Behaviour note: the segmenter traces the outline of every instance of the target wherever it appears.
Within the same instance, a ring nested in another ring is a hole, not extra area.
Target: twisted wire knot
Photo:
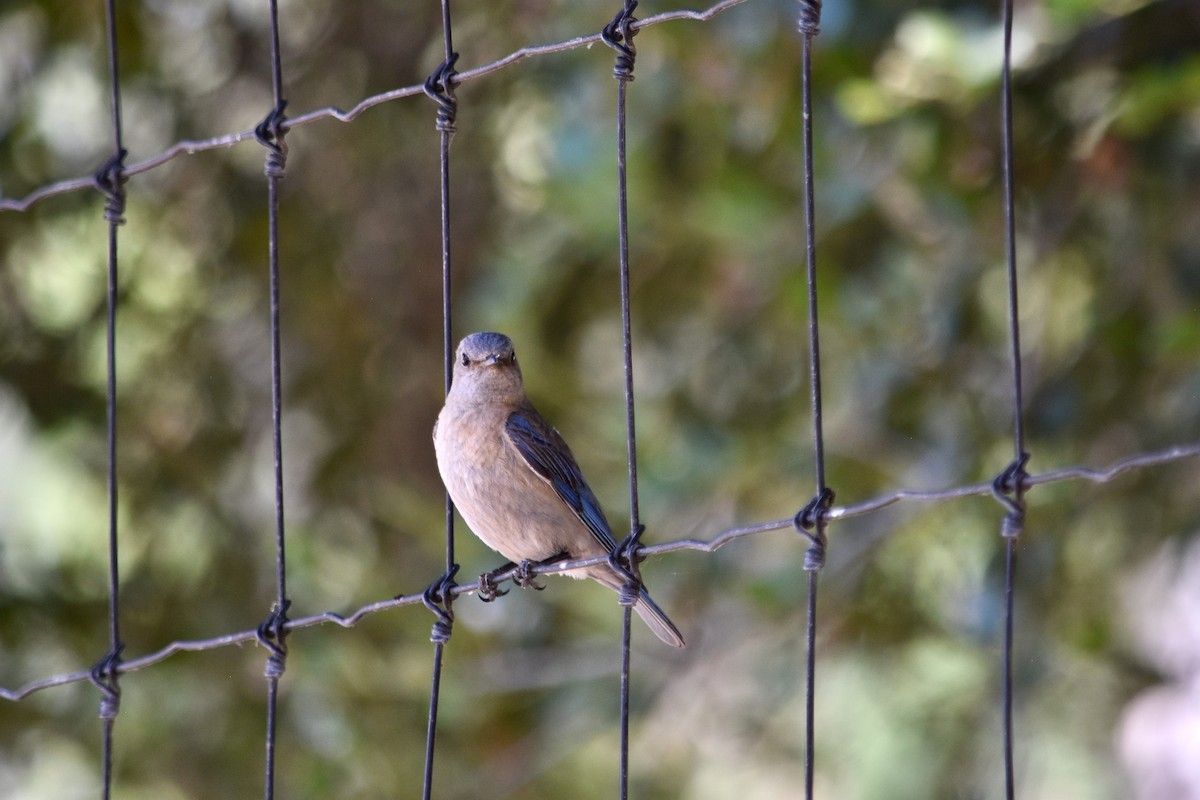
[[[638,0],[626,0],[623,6],[601,33],[602,41],[611,48],[617,51],[613,74],[615,79],[626,82],[634,80],[633,72],[636,56],[636,48],[633,43],[633,38],[637,31],[635,24],[638,20],[632,15],[638,4]]]
[[[435,644],[446,644],[451,637],[454,618],[452,607],[454,596],[453,590],[457,585],[454,578],[459,569],[459,564],[453,564],[445,573],[423,591],[422,602],[437,618],[433,624],[430,639]]]
[[[259,644],[270,650],[270,654],[263,672],[268,679],[276,680],[282,676],[286,667],[287,648],[285,639],[288,631],[287,624],[289,620],[286,613],[292,602],[285,598],[281,603],[274,604],[269,615],[256,629],[256,638]]]
[[[124,643],[119,642],[89,669],[89,681],[101,691],[102,695],[99,707],[99,717],[103,720],[112,720],[118,715],[119,711],[121,693],[118,682],[121,661],[120,654],[124,647]]]
[[[807,36],[814,36],[818,34],[823,0],[800,0],[800,7],[798,25],[799,32]]]
[[[1007,508],[1007,512],[1001,525],[1001,537],[1008,539],[1015,539],[1022,533],[1025,516],[1025,509],[1022,495],[1026,488],[1027,473],[1024,468],[1030,457],[1030,453],[1022,451],[1019,456],[1002,471],[993,481],[991,490],[994,498]]]
[[[124,185],[126,178],[124,171],[124,160],[128,152],[124,147],[115,152],[94,176],[94,185],[106,198],[104,217],[110,225],[121,225],[125,223],[124,217],[125,201]]]
[[[794,529],[808,540],[810,546],[805,554],[804,567],[805,571],[816,571],[824,567],[827,543],[825,515],[832,506],[836,495],[832,489],[825,487],[797,513],[793,520]]]
[[[450,640],[452,633],[452,620],[437,619],[433,624],[430,637],[430,641],[436,644],[445,644]]]
[[[286,117],[285,112],[287,101],[282,99],[254,129],[255,138],[262,145],[268,149],[263,173],[269,178],[282,178],[286,164],[287,146],[284,137],[286,130]]]
[[[608,559],[609,566],[624,580],[618,591],[618,601],[621,606],[631,607],[637,603],[642,589],[642,583],[639,564],[642,560],[638,552],[640,538],[645,531],[645,526],[639,524],[630,534],[613,548]]]
[[[457,101],[455,95],[456,83],[454,66],[459,57],[459,53],[451,53],[426,80],[423,87],[424,93],[438,104],[436,128],[439,132],[452,135],[456,132]]]
[[[264,672],[265,677],[271,680],[277,680],[282,677],[286,669],[286,653],[277,654],[273,653],[267,660]]]
[[[637,602],[639,598],[641,589],[638,583],[627,582],[623,584],[618,591],[618,603],[623,607],[633,607]]]

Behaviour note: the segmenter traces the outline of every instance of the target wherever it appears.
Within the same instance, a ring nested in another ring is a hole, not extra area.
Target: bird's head
[[[512,342],[506,335],[493,332],[479,332],[468,335],[458,345],[455,356],[452,389],[455,393],[464,393],[482,400],[506,399],[516,401],[524,397],[522,377]]]

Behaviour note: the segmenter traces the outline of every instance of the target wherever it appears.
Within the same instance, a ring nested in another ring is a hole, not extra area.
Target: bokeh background
[[[1012,458],[998,117],[999,11],[995,2],[828,2],[815,51],[816,192],[829,481],[845,504],[902,488],[938,488],[991,478]],[[632,289],[642,512],[650,544],[793,515],[813,494],[801,192],[799,48],[792,2],[752,0],[706,23],[674,22],[642,31],[629,111]],[[1051,0],[1018,3],[1014,37],[1017,222],[1031,471],[1095,465],[1200,437],[1200,6],[1192,0]],[[375,107],[349,125],[327,120],[292,130],[281,212],[285,489],[292,616],[352,608],[426,586],[443,568],[442,496],[429,435],[442,395],[437,139],[433,104],[420,96]],[[265,180],[262,148],[251,142],[182,158],[131,180],[121,246],[118,401],[122,624],[127,657],[257,625],[274,596]],[[1104,486],[1064,482],[1031,490],[1016,599],[1016,772],[1020,798],[1200,799],[1200,469],[1187,461],[1130,474]],[[514,336],[533,398],[565,435],[618,528],[627,518],[617,261],[612,53],[600,46],[528,60],[462,87],[453,156],[455,334],[494,328]],[[1002,796],[998,675],[1002,593],[1001,507],[988,497],[902,506],[834,525],[821,587],[817,714],[817,795],[826,798],[992,798]],[[91,665],[107,648],[104,375],[105,226],[99,194],[83,190],[0,215],[0,683],[6,687]],[[786,798],[802,794],[804,541],[783,530],[740,540],[713,555],[683,552],[648,561],[644,575],[691,642],[680,654],[635,630],[632,785],[638,798]],[[492,605],[462,599],[443,682],[435,793],[445,798],[609,798],[616,792],[619,607],[602,588],[552,578],[545,593],[515,592]],[[278,797],[417,797],[431,662],[430,614],[416,607],[376,614],[351,631],[328,626],[295,632],[281,695]],[[177,142],[250,129],[271,107],[267,4],[256,0],[118,2],[124,113],[131,164]],[[265,652],[254,646],[178,656],[126,678],[116,741],[116,797],[161,799],[259,796],[264,762]],[[0,9],[0,189],[14,199],[52,181],[92,174],[111,152],[102,3],[7,0]],[[441,60],[440,10],[434,2],[280,2],[285,91],[293,115],[421,81]],[[12,799],[96,797],[101,778],[96,690],[79,683],[0,705],[0,795]],[[453,7],[461,70],[532,45],[599,31],[617,4],[500,0]],[[459,560],[472,576],[500,561],[459,526]],[[639,17],[686,5],[645,1]]]

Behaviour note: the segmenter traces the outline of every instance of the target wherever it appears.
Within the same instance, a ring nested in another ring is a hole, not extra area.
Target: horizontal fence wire
[[[346,111],[331,106],[288,118],[280,125],[283,132],[322,120],[332,119],[342,122],[351,122],[370,108],[404,98],[420,96],[426,92],[425,82],[392,90],[367,97]],[[157,168],[179,157],[212,150],[227,149],[240,143],[255,140],[258,135],[254,129],[198,140],[184,140],[176,143],[154,157],[123,167],[122,174],[131,177]],[[547,44],[522,48],[502,58],[481,66],[454,73],[455,83],[462,84],[488,75],[529,58],[591,47],[602,42],[602,32]],[[94,188],[94,178],[87,177],[56,182],[40,188],[19,199],[0,197],[0,211],[26,211],[37,202],[56,195]],[[634,32],[662,23],[686,20],[705,22],[721,13],[751,0],[723,0],[702,11],[681,10],[654,15],[638,21],[632,28]]]
[[[1074,466],[1042,473],[1029,473],[1022,481],[1027,490],[1035,487],[1070,481],[1104,484],[1133,472],[1191,459],[1200,459],[1200,443],[1168,447],[1158,451],[1126,457],[1102,469]],[[995,489],[993,480],[937,490],[898,490],[855,504],[830,506],[825,516],[830,523],[867,516],[897,504],[942,502],[971,497],[990,497]],[[683,538],[654,545],[638,545],[635,555],[637,559],[648,559],[669,553],[692,551],[711,553],[733,542],[749,537],[793,528],[795,517],[790,517],[730,528],[709,539]],[[175,641],[154,652],[121,661],[120,672],[125,673],[147,668],[182,652],[204,651],[245,644],[256,640],[257,630],[247,630],[204,639]],[[424,604],[424,590],[367,604],[347,614],[330,611],[288,620],[285,627],[289,632],[324,624],[352,628],[369,616],[398,607]],[[16,701],[43,690],[89,679],[90,671],[82,670],[36,680],[14,689],[0,688],[0,698]],[[530,574],[557,574],[607,561],[608,556],[527,567]],[[454,585],[449,591],[455,596],[474,594],[481,588],[478,581]],[[511,579],[519,568],[494,573],[498,582]]]

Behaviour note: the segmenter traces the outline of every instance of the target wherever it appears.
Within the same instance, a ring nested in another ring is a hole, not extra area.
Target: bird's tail
[[[677,648],[685,648],[685,642],[680,632],[658,605],[651,598],[644,586],[640,591],[639,597],[633,609],[646,623],[659,639],[667,644]]]
[[[677,648],[685,648],[685,642],[680,632],[659,606],[654,602],[645,588],[641,586],[637,600],[632,609],[641,617],[655,635],[665,643]],[[624,582],[607,564],[599,567],[580,570],[583,574],[620,593]]]

